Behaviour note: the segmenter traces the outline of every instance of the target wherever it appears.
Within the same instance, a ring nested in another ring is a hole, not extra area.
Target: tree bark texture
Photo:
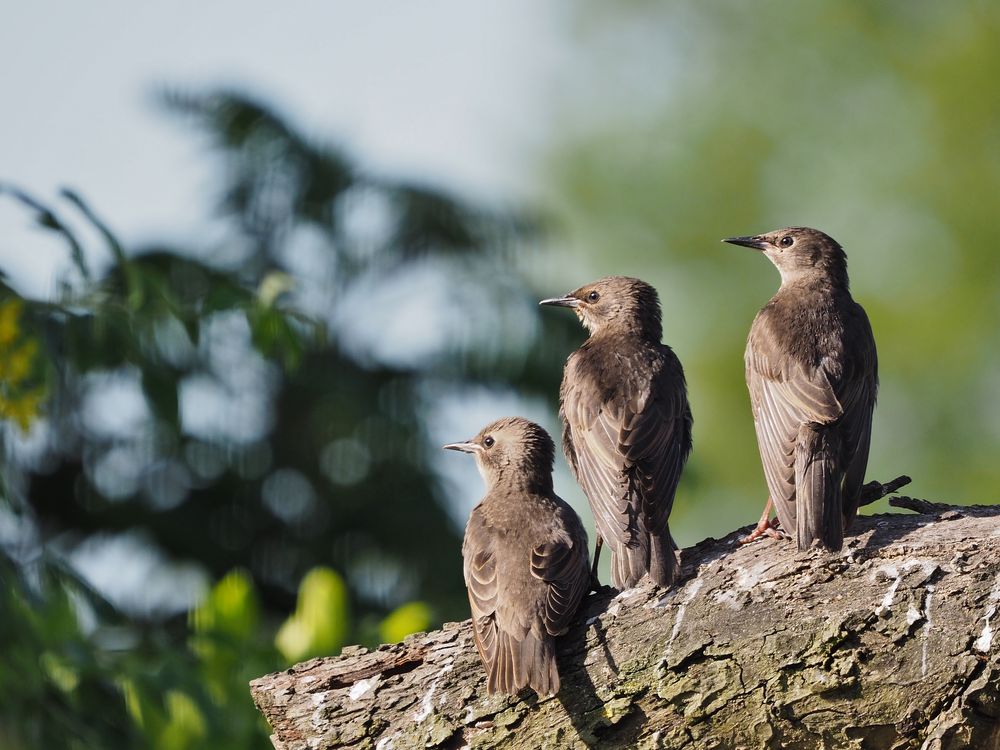
[[[684,550],[682,583],[668,592],[647,584],[619,594],[607,589],[589,596],[558,650],[563,687],[555,698],[540,699],[529,690],[516,697],[489,697],[468,620],[370,651],[353,646],[337,657],[315,659],[252,682],[253,699],[272,727],[277,750],[459,748],[922,748],[933,750],[1000,747],[1000,506],[958,508],[930,514],[859,517],[841,553],[799,552],[792,542],[767,538],[742,547],[735,542],[746,530]]]

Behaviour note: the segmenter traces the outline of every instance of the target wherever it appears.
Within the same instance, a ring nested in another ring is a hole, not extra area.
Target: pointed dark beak
[[[460,442],[456,443],[443,445],[443,449],[449,450],[453,450],[468,453],[474,453],[480,450],[479,446],[477,444],[470,442]]]
[[[538,305],[560,306],[563,307],[575,308],[580,305],[580,300],[575,297],[567,295],[568,296],[541,300]]]
[[[767,243],[759,236],[742,236],[736,237],[726,238],[722,240],[723,242],[746,247],[762,251],[767,248]]]

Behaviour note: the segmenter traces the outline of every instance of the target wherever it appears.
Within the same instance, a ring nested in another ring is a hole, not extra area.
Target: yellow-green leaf
[[[420,600],[402,605],[389,614],[380,624],[379,629],[380,638],[383,643],[393,643],[401,641],[410,634],[426,630],[432,622],[432,612],[429,606]]]

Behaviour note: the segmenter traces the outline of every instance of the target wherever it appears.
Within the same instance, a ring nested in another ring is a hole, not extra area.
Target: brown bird
[[[560,391],[564,453],[590,503],[598,534],[593,573],[595,578],[601,545],[606,542],[612,550],[612,583],[618,590],[633,587],[647,573],[656,584],[667,588],[679,577],[679,564],[667,522],[678,483],[692,444],[692,420],[682,366],[672,350],[661,342],[662,330],[659,300],[654,288],[635,278],[612,276],[586,285],[560,298],[543,300],[541,304],[571,307],[590,333],[588,340],[568,358]]]
[[[552,479],[554,444],[547,432],[536,424],[517,416],[490,423],[468,442],[448,444],[444,448],[473,454],[488,491],[469,516],[463,543],[464,575],[471,607],[475,642],[487,674],[487,692],[514,694],[528,685],[540,695],[556,695],[560,685],[553,638],[565,633],[590,585],[587,539],[581,520],[572,508],[554,493]]]
[[[806,549],[817,539],[830,551],[842,548],[844,531],[856,515],[868,459],[873,412],[878,387],[876,346],[867,315],[850,295],[845,252],[838,243],[824,233],[811,228],[793,227],[755,236],[729,238],[723,241],[761,250],[781,273],[781,288],[756,316],[749,334],[745,357],[746,374],[759,448],[769,492],[768,504],[752,539],[773,526],[767,521],[772,501],[781,526],[796,537],[799,549]]]

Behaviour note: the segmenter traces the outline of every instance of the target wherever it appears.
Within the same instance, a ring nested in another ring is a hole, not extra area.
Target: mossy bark
[[[348,647],[340,656],[313,660],[251,683],[253,698],[272,726],[277,750],[336,748],[406,749],[413,748],[925,748],[932,750],[1000,747],[1000,506],[955,509],[932,515],[896,514],[859,518],[841,553],[800,552],[788,541],[765,539],[743,547],[735,543],[742,531],[683,550],[684,580],[670,592],[647,585],[616,595],[608,589],[590,596],[559,648],[562,689],[557,697],[541,700],[529,690],[517,697],[489,697],[467,620],[372,651]]]

